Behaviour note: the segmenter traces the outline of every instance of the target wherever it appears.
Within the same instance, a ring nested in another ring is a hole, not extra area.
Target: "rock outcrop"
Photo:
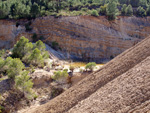
[[[150,37],[148,37],[141,42],[121,54],[105,65],[99,70],[98,71],[94,73],[89,75],[77,84],[66,91],[62,94],[44,105],[40,106],[36,108],[30,109],[30,113],[60,113],[64,112],[75,113],[81,113],[79,112],[89,113],[106,112],[106,113],[110,112],[114,113],[115,112],[123,113],[141,111],[149,112],[150,110],[149,106],[150,106],[150,65]]]
[[[9,47],[13,45],[19,37],[23,35],[26,37],[31,39],[31,37],[34,33],[38,34],[39,37],[43,35],[43,41],[49,45],[54,41],[58,42],[59,45],[62,50],[66,55],[69,59],[70,56],[75,59],[81,59],[87,61],[92,61],[101,62],[115,57],[127,49],[131,47],[146,37],[150,34],[150,17],[145,18],[129,17],[119,17],[114,21],[109,21],[104,17],[81,16],[71,17],[63,17],[55,18],[50,16],[48,17],[44,17],[38,18],[32,21],[31,27],[33,28],[31,32],[26,32],[25,29],[24,24],[27,22],[21,22],[24,20],[20,20],[20,24],[19,27],[16,27],[16,22],[14,21],[6,21],[0,20],[0,48]]]

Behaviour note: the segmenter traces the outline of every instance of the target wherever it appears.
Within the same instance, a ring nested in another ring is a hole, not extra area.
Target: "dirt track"
[[[92,96],[94,99],[93,95],[99,95],[100,99],[103,99],[109,100],[109,96],[108,93],[112,93],[113,92],[109,92],[109,90],[125,91],[125,93],[124,98],[126,96],[125,100],[123,101],[132,103],[135,99],[141,99],[141,101],[135,103],[138,103],[132,107],[136,107],[136,105],[137,105],[142,103],[143,95],[135,95],[131,98],[130,96],[131,101],[128,101],[128,97],[127,97],[126,93],[128,90],[124,89],[120,90],[120,88],[118,90],[116,89],[110,89],[113,87],[110,85],[114,85],[117,88],[122,86],[122,88],[126,84],[130,84],[130,80],[126,80],[124,76],[130,76],[126,78],[129,79],[135,79],[136,83],[140,82],[136,76],[137,75],[133,75],[131,71],[141,77],[142,77],[143,82],[144,84],[139,84],[139,88],[140,88],[144,87],[144,86],[140,86],[145,84],[145,89],[146,88],[150,88],[147,83],[149,81],[144,81],[146,78],[146,80],[150,80],[150,76],[148,76],[149,78],[142,76],[142,73],[145,73],[143,69],[140,74],[137,74],[137,72],[135,68],[133,68],[134,66],[138,64],[145,59],[146,59],[145,63],[147,61],[150,63],[148,57],[148,61],[146,58],[150,55],[150,37],[149,37],[140,42],[140,43],[124,52],[101,68],[101,70],[97,71],[97,72],[87,76],[87,77],[71,88],[59,96],[55,98],[46,104],[30,110],[30,113],[60,113],[68,111],[71,107],[73,111],[77,108],[72,108],[76,105],[80,108],[80,103],[78,106],[78,102],[82,101],[82,100],[86,102],[86,98],[88,99],[89,96]],[[114,108],[118,108],[115,110],[119,110],[119,108],[123,108],[124,107],[116,106],[118,105],[127,105],[121,102],[124,102],[119,100],[120,97],[117,98],[114,92],[114,101],[111,101],[112,106],[111,108],[109,104],[101,103],[104,104],[103,107],[99,106],[100,110],[103,110],[104,107],[110,107],[110,110],[114,111]],[[138,83],[136,88],[133,90],[130,90],[129,89],[129,94],[134,94],[138,91],[137,87],[138,89]],[[106,90],[106,94],[100,95],[98,93],[101,87],[105,92]],[[119,77],[122,83],[123,84],[119,84],[119,82],[113,83],[114,80],[115,82],[115,78],[119,79]],[[149,93],[146,93],[148,94],[144,96],[144,101],[150,97]],[[83,108],[87,110],[86,105],[82,105],[86,107],[81,108],[81,112]],[[131,87],[132,88],[135,84],[131,83],[131,84],[129,88]],[[94,103],[91,99],[91,105],[93,102],[93,106],[94,108]],[[119,103],[116,105],[114,104],[117,102]],[[143,66],[142,69],[147,67]],[[98,101],[100,100],[96,98],[97,102]],[[130,74],[126,71],[129,71],[131,74]],[[128,74],[122,74],[126,72]],[[119,93],[123,94],[123,91]],[[149,71],[145,71],[148,72],[150,75]],[[108,92],[107,89],[107,87],[108,88]],[[133,76],[134,78],[131,77]]]

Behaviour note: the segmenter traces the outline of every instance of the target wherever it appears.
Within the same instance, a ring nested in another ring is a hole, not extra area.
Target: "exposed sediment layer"
[[[90,16],[63,17],[57,18],[55,18],[50,16],[48,17],[43,17],[32,20],[31,28],[32,26],[33,30],[27,33],[23,24],[27,23],[27,21],[23,20],[17,21],[21,23],[17,28],[16,25],[16,21],[4,20],[0,20],[0,48],[8,48],[12,47],[15,42],[17,41],[20,36],[24,36],[30,39],[33,34],[34,33],[38,34],[39,37],[43,35],[43,41],[49,45],[54,41],[58,42],[59,45],[63,52],[69,56],[70,55],[75,59],[79,59],[87,61],[92,61],[101,62],[111,58],[115,57],[138,42],[147,37],[150,33],[150,17],[145,18],[129,17],[119,17],[114,21],[109,21],[104,17],[98,17],[98,18]]]

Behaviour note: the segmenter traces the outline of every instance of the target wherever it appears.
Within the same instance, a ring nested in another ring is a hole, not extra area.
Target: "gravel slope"
[[[133,47],[124,52],[101,68],[100,70],[88,76],[77,84],[59,96],[55,98],[49,102],[43,105],[36,108],[30,110],[30,113],[60,113],[68,111],[68,110],[76,105],[81,101],[87,98],[94,93],[104,86],[105,88],[105,85],[119,76],[126,72],[145,59],[149,56],[150,56],[150,37],[149,37],[145,39],[144,40]],[[109,97],[109,95],[106,95],[106,97]],[[115,99],[112,103],[113,105],[114,103]],[[138,97],[140,98],[142,96],[138,96],[137,99]],[[110,87],[111,89],[111,85],[109,85]],[[127,83],[125,84],[128,84],[128,80]],[[115,84],[118,85],[119,83]],[[127,100],[125,101],[128,101],[128,97]],[[120,97],[119,97],[117,98],[122,98]],[[106,107],[111,107],[109,106],[108,106]],[[137,82],[138,84],[138,79]]]

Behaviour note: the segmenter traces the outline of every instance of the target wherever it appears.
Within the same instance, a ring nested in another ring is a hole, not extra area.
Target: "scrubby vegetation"
[[[33,85],[33,84],[30,78],[29,73],[28,71],[26,71],[29,67],[30,72],[30,73],[34,72],[34,67],[44,67],[45,63],[44,60],[50,57],[47,51],[45,51],[45,44],[41,41],[40,40],[33,44],[27,39],[25,37],[21,37],[20,39],[14,46],[11,54],[8,54],[5,50],[1,50],[0,53],[0,77],[7,76],[13,81],[15,81],[16,87],[18,89],[25,94],[27,94],[31,93],[31,89]],[[6,55],[7,54],[9,55]]]
[[[16,87],[23,92],[24,96],[25,94],[26,93],[31,93],[31,89],[33,86],[33,84],[31,80],[29,74],[28,76],[29,72],[28,71],[24,71],[21,75],[22,76],[17,76],[15,79]]]
[[[95,69],[96,63],[94,62],[89,62],[85,67],[86,70],[93,71],[94,67]]]
[[[31,65],[39,67],[43,67],[44,65],[44,59],[46,59],[50,56],[49,55],[47,51],[45,51],[45,49],[46,48],[43,42],[39,40],[40,41],[38,41],[34,44],[33,45],[30,41],[29,43],[29,40],[24,37],[20,37],[22,38],[18,41],[14,47],[13,51],[12,52],[12,57],[15,58],[19,58],[25,63],[29,65]]]
[[[122,15],[131,16],[132,14],[143,17],[144,16],[148,16],[150,15],[149,11],[150,13],[150,1],[148,0],[2,0],[0,3],[0,17],[1,19],[5,18],[16,19],[23,18],[27,18],[29,19],[38,17],[43,16],[51,15],[58,16],[64,16],[83,15],[91,15],[95,16],[104,15],[108,16],[108,19],[116,19],[114,18],[118,15]],[[28,23],[26,26],[26,30],[28,31],[32,30],[31,29]]]
[[[68,73],[67,70],[62,70],[64,71],[58,71],[54,72],[54,76],[53,74],[52,79],[57,80],[61,78],[67,78],[68,77]]]

